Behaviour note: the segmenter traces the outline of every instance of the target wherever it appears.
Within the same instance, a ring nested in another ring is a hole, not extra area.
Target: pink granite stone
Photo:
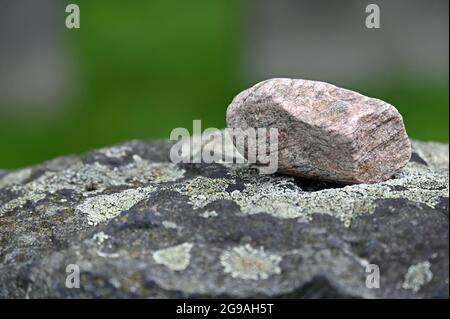
[[[323,82],[298,79],[277,78],[261,82],[237,95],[229,106],[227,112],[227,123],[229,128],[278,128],[278,172],[290,175],[348,183],[374,183],[387,180],[404,167],[410,159],[411,147],[401,115],[393,105],[378,99],[367,97],[358,93]]]

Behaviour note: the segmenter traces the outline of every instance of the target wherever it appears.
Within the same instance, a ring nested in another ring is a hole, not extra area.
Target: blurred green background
[[[0,168],[14,168],[32,164],[64,154],[77,153],[131,139],[167,138],[174,127],[192,128],[192,119],[202,119],[202,127],[225,127],[225,111],[232,98],[240,91],[263,79],[246,72],[246,59],[245,46],[248,40],[248,15],[252,8],[240,1],[221,0],[181,1],[81,1],[73,1],[81,7],[81,28],[77,30],[60,29],[65,49],[70,55],[72,84],[65,99],[56,101],[56,107],[42,110],[36,107],[30,110],[15,102],[2,102],[0,131],[1,141]],[[448,142],[448,70],[446,65],[442,72],[422,78],[405,70],[393,70],[392,74],[364,81],[343,81],[337,84],[389,102],[397,107],[403,115],[408,133],[412,138]],[[64,25],[64,4],[57,22]],[[296,71],[293,75],[303,77],[302,73]],[[286,75],[273,73],[273,78]]]

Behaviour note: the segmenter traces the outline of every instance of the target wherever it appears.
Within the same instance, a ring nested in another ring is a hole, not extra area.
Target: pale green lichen
[[[347,226],[351,225],[352,220],[359,215],[373,213],[377,200],[384,199],[402,198],[434,207],[442,197],[448,197],[448,154],[433,155],[427,143],[414,142],[415,148],[431,166],[411,162],[394,178],[382,183],[351,185],[341,188],[325,189],[313,192],[301,189],[291,177],[260,175],[255,167],[248,164],[225,164],[230,178],[217,178],[200,176],[184,181],[178,181],[184,177],[185,171],[171,163],[151,163],[137,155],[133,155],[133,162],[112,168],[99,163],[85,164],[78,160],[67,162],[63,166],[53,165],[54,169],[23,185],[19,185],[31,176],[31,170],[27,169],[7,174],[0,181],[4,188],[18,196],[0,205],[0,215],[20,207],[28,202],[35,203],[56,192],[65,189],[71,190],[86,197],[101,193],[114,186],[125,186],[129,188],[145,187],[154,184],[161,190],[174,190],[188,197],[188,202],[196,209],[200,209],[217,200],[230,200],[235,202],[244,214],[266,213],[278,218],[296,218],[308,222],[313,214],[327,214],[337,217]],[[229,187],[236,184],[236,180],[244,181],[237,190],[228,191]],[[129,147],[117,148],[111,155],[120,155],[119,149],[126,153]],[[442,144],[440,149],[445,149],[446,145]]]
[[[161,264],[165,266],[174,271],[182,271],[186,269],[189,265],[190,261],[190,252],[193,247],[193,243],[184,243],[179,245],[170,247],[157,251],[153,253],[153,258],[157,264]]]
[[[26,169],[22,169],[10,172],[0,178],[0,189],[5,187],[8,186],[20,184],[25,180],[30,177],[32,170],[29,168],[24,168]]]
[[[1,216],[6,213],[18,208],[22,208],[28,201],[35,203],[45,198],[46,194],[45,193],[37,192],[31,192],[25,196],[20,196],[7,202],[0,206],[0,216]]]
[[[424,261],[414,265],[410,266],[407,272],[403,283],[402,288],[410,290],[416,292],[420,290],[422,286],[430,282],[433,278],[433,274],[430,269],[431,265],[428,261]]]
[[[124,145],[119,145],[121,146],[116,146],[103,148],[99,149],[98,152],[108,157],[113,158],[120,158],[126,156],[129,151],[130,153],[132,149],[128,146]]]
[[[334,216],[342,221],[345,226],[350,226],[353,219],[359,215],[372,213],[376,206],[376,200],[402,198],[424,204],[433,207],[439,202],[440,198],[448,196],[448,174],[437,173],[428,168],[411,163],[395,178],[382,183],[372,184],[359,184],[351,185],[340,188],[326,189],[313,192],[305,191],[296,185],[292,177],[282,177],[258,175],[253,167],[246,165],[237,165],[230,173],[232,177],[245,179],[244,189],[228,192],[227,187],[235,183],[235,179],[211,178],[199,176],[175,188],[178,192],[189,196],[189,202],[196,209],[201,208],[217,200],[233,200],[240,208],[242,213],[247,214],[267,213],[277,218],[299,218],[306,221],[314,214],[326,214]]]
[[[177,229],[178,227],[179,226],[175,223],[170,221],[162,221],[163,228],[164,227],[168,229]]]
[[[299,206],[299,197],[301,192],[294,188],[293,179],[289,178],[278,178],[262,179],[258,178],[253,182],[244,183],[245,188],[242,191],[236,190],[231,193],[231,199],[235,201],[241,208],[241,212],[247,214],[254,214],[266,212],[271,215],[281,218],[293,218],[300,217],[303,213],[302,209]]]
[[[88,165],[82,163],[77,161],[68,168],[62,171],[47,171],[36,179],[29,182],[23,185],[14,185],[7,187],[11,191],[20,195],[0,207],[0,214],[7,212],[20,207],[29,201],[35,204],[36,202],[45,198],[48,194],[52,194],[63,189],[72,190],[86,195],[103,191],[107,187],[121,184],[121,182],[111,174],[111,170],[107,167],[97,163]],[[88,185],[95,185],[95,189],[90,190],[85,188]]]
[[[148,187],[125,190],[121,192],[107,195],[100,195],[88,198],[76,208],[86,216],[89,224],[94,225],[111,219],[117,216],[123,211],[127,210],[139,202],[147,198],[149,194],[155,191],[155,187]]]
[[[264,251],[263,247],[256,249],[247,244],[246,245],[234,247],[223,252],[220,256],[220,262],[224,269],[224,273],[229,273],[232,277],[249,280],[263,280],[268,278],[272,275],[281,274],[281,269],[278,264],[282,261],[282,257],[275,254],[270,254]]]
[[[213,211],[206,211],[202,213],[200,213],[200,216],[204,218],[210,218],[218,216],[218,213],[216,211],[212,210]]]
[[[93,238],[92,238],[95,242],[99,244],[103,244],[104,241],[110,238],[108,237],[110,236],[106,235],[102,230],[101,232],[94,234]]]
[[[131,186],[135,187],[139,184],[153,183],[155,184],[174,181],[184,176],[184,170],[180,169],[175,165],[170,163],[150,163],[135,154],[133,163],[123,166],[119,166],[112,169],[97,162],[90,164],[84,164],[78,160],[67,168],[61,171],[48,171],[34,180],[23,185],[19,185],[19,181],[22,181],[27,178],[27,171],[19,172],[6,180],[8,184],[8,189],[13,192],[18,193],[18,197],[0,206],[0,216],[6,212],[19,208],[28,201],[35,203],[48,195],[64,189],[68,190],[72,190],[85,196],[89,196],[93,194],[100,193],[113,186]]]

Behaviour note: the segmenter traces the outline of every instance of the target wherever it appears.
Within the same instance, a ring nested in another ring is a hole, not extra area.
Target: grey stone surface
[[[170,141],[133,141],[78,156],[63,157],[34,166],[0,174],[0,298],[26,298],[118,297],[122,298],[227,297],[321,298],[332,297],[385,298],[448,298],[449,280],[448,175],[448,144],[413,142],[413,156],[404,169],[388,181],[374,184],[341,185],[279,175],[258,175],[255,168],[247,164],[170,164],[169,159]],[[380,289],[368,289],[365,284],[367,264],[378,264],[380,271]],[[80,288],[66,288],[66,266],[75,263],[80,267]]]

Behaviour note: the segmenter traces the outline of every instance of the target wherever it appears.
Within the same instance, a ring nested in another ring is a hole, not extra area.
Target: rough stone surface
[[[278,128],[278,172],[286,174],[331,181],[351,183],[371,183],[385,181],[407,164],[411,155],[411,146],[400,113],[391,105],[381,100],[364,96],[358,93],[323,82],[295,79],[285,79],[281,78],[263,81],[237,95],[227,109],[227,123],[229,128],[239,128],[244,130],[250,128]],[[247,155],[248,149],[244,146],[240,151]]]
[[[172,143],[168,141],[133,141],[123,144],[90,152],[84,155],[63,157],[31,167],[14,171],[2,171],[0,178],[0,298],[30,298],[117,297],[121,298],[230,297],[318,298],[335,297],[388,298],[448,298],[449,287],[448,162],[448,144],[413,142],[414,152],[410,162],[397,174],[386,182],[370,184],[339,185],[296,177],[259,175],[253,166],[246,164],[169,164],[169,151]],[[66,266],[77,263],[80,270],[80,289],[66,289]],[[380,271],[380,289],[366,288],[367,264],[378,264]]]

